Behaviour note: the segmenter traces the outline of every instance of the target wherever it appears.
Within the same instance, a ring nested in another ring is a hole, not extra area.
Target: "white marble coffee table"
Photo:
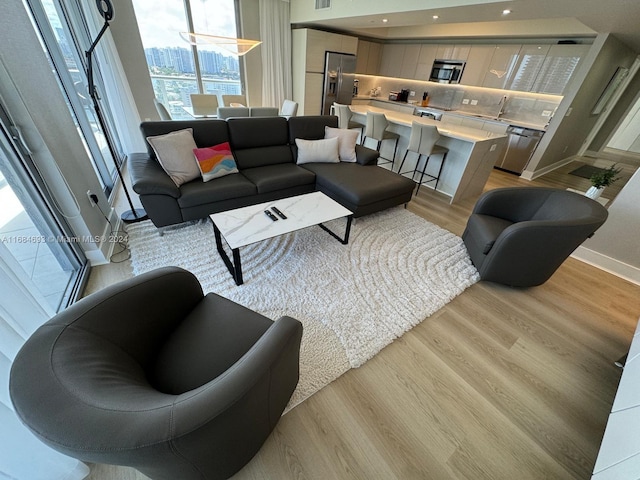
[[[217,247],[219,253],[238,286],[243,283],[241,262],[239,249],[244,246],[298,230],[311,226],[318,225],[334,237],[344,244],[348,243],[353,213],[321,192],[310,193],[240,208],[210,215],[213,224]],[[322,223],[346,216],[347,222],[344,236],[342,239]],[[223,247],[222,236],[232,251],[233,261],[230,260]],[[271,208],[278,208],[287,218],[282,220]],[[272,220],[265,213],[268,209],[277,220]]]

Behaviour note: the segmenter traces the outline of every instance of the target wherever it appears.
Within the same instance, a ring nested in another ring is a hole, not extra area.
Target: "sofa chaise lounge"
[[[162,227],[204,218],[213,213],[316,191],[321,191],[354,212],[355,217],[365,215],[410,201],[415,185],[412,180],[376,166],[379,152],[359,145],[355,145],[356,161],[332,163],[317,162],[298,164],[298,149],[295,139],[320,140],[325,138],[325,127],[337,128],[338,119],[334,116],[302,116],[289,118],[277,117],[234,118],[225,120],[161,121],[143,122],[140,128],[145,138],[161,135],[189,128],[193,130],[193,139],[197,147],[202,148],[229,142],[239,172],[207,181],[197,178],[177,186],[158,161],[153,148],[149,145],[148,152],[132,154],[129,158],[129,168],[133,189],[140,197],[143,206],[156,227]]]

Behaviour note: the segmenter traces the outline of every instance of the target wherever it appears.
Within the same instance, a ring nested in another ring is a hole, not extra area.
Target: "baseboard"
[[[88,260],[92,266],[102,265],[110,263],[110,260],[117,242],[113,241],[114,236],[118,236],[118,231],[122,230],[122,222],[115,209],[111,208],[109,212],[109,221],[105,226],[98,249],[96,250],[85,252]]]
[[[522,172],[520,178],[527,180],[533,180],[540,177],[561,167],[570,163],[578,158],[577,156],[571,156],[553,164],[545,167],[539,170],[531,171],[526,170]]]
[[[589,264],[614,275],[635,284],[640,285],[640,268],[629,265],[595,251],[589,249],[583,246],[579,246],[573,253],[571,257]]]
[[[617,161],[628,164],[640,167],[640,154],[635,152],[618,150],[613,148],[605,147],[601,153],[601,157],[613,161]]]

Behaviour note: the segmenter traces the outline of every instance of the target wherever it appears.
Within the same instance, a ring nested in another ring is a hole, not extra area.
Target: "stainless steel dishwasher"
[[[519,174],[524,170],[527,164],[544,133],[543,131],[515,126],[509,126],[507,130],[508,140],[507,148],[504,157],[496,163],[495,167],[500,169]]]

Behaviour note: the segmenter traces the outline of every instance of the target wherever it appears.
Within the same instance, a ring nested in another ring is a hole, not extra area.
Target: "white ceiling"
[[[372,15],[359,15],[333,19],[318,19],[304,24],[320,26],[386,40],[395,39],[435,38],[444,37],[457,38],[508,37],[568,37],[592,36],[598,33],[612,33],[635,51],[640,52],[640,0],[515,0],[487,4],[418,10],[397,13],[391,12]],[[502,10],[507,8],[513,11],[508,15],[502,15]],[[433,15],[440,16],[437,20],[432,19]],[[387,23],[382,22],[383,17],[387,19]]]

